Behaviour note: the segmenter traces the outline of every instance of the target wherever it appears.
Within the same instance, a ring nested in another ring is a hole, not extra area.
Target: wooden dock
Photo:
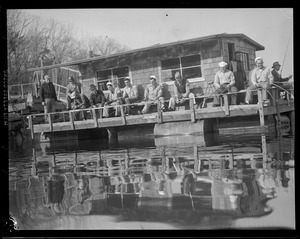
[[[195,122],[199,120],[204,120],[227,117],[248,116],[257,115],[260,120],[260,125],[261,129],[265,128],[264,116],[271,115],[277,115],[277,121],[280,122],[280,114],[290,112],[294,112],[294,99],[283,100],[276,97],[278,94],[276,89],[272,89],[274,92],[273,97],[268,105],[264,106],[261,99],[261,90],[257,90],[258,98],[258,104],[240,105],[228,105],[228,94],[224,94],[224,105],[219,107],[197,108],[190,99],[190,109],[177,111],[165,112],[161,111],[159,106],[157,108],[157,112],[153,113],[126,116],[124,113],[124,105],[119,105],[121,115],[118,117],[103,118],[101,113],[97,114],[103,107],[80,110],[74,110],[61,112],[57,112],[48,114],[49,123],[34,124],[34,118],[44,116],[46,114],[37,114],[28,116],[30,130],[32,138],[33,138],[34,133],[67,131],[82,130],[97,128],[101,128],[122,127],[132,125],[161,124],[171,122],[179,122],[186,121]],[[77,121],[75,115],[85,110],[90,115],[90,119],[83,120],[83,119]],[[63,122],[57,122],[51,119],[50,115],[54,115],[59,116],[63,116]],[[139,107],[144,103],[138,103]],[[232,128],[237,127],[233,123]],[[197,98],[205,98],[203,96]]]

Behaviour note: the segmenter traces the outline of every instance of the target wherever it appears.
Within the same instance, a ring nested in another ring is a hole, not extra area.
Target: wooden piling
[[[53,130],[53,125],[52,118],[50,113],[47,114],[48,120],[49,128],[52,133]]]
[[[122,125],[126,125],[126,116],[125,115],[123,106],[120,105],[119,108],[120,106],[121,115]]]

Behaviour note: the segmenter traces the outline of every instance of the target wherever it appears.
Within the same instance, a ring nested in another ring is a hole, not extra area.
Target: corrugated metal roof
[[[208,35],[210,36],[201,37],[190,39],[179,41],[163,44],[156,44],[148,47],[136,49],[124,52],[107,55],[99,56],[85,59],[69,62],[41,67],[33,68],[28,69],[28,71],[35,71],[47,69],[56,68],[65,66],[76,65],[89,62],[96,61],[102,59],[113,57],[121,55],[132,54],[137,52],[155,49],[161,48],[169,46],[187,43],[197,41],[203,41],[212,39],[217,38],[225,38],[223,37],[230,38],[241,38],[246,41],[255,46],[257,51],[266,49],[264,47],[247,36],[243,34],[240,33],[234,34],[220,33],[222,34]]]

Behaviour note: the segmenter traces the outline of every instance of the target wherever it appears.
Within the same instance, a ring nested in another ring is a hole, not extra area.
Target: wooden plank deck
[[[91,119],[76,121],[71,120],[66,122],[48,123],[32,125],[32,129],[34,133],[47,132],[52,132],[76,130],[81,130],[95,128],[104,128],[128,125],[135,125],[152,124],[168,122],[185,121],[192,121],[202,119],[206,119],[230,117],[241,116],[259,115],[258,108],[260,107],[256,104],[251,104],[249,105],[236,105],[208,108],[204,108],[192,110],[185,110],[168,112],[164,112],[125,116],[123,113],[121,117],[99,118],[97,120]],[[294,101],[278,101],[278,108],[280,113],[292,111],[294,110]],[[277,114],[275,106],[271,105],[263,107],[263,115]],[[70,118],[72,116],[71,111],[69,111]]]

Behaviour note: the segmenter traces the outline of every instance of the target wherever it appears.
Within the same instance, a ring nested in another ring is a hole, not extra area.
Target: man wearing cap
[[[281,74],[279,72],[281,66],[278,61],[276,62],[274,62],[272,68],[273,68],[272,72],[271,72],[274,78],[274,83],[279,84],[277,83],[285,82],[289,81],[293,76],[294,75],[289,75],[288,77],[284,78],[282,78]]]
[[[223,61],[219,63],[220,70],[216,73],[214,81],[214,85],[216,89],[213,103],[213,107],[220,106],[220,100],[219,102],[220,95],[218,94],[230,92],[233,93],[238,92],[237,88],[233,85],[235,85],[235,78],[233,72],[227,69],[227,63]],[[231,97],[231,103],[232,105],[236,105],[236,94],[232,94]]]
[[[44,75],[44,82],[41,86],[40,93],[40,97],[42,101],[42,105],[44,106],[44,113],[48,113],[55,112],[55,103],[57,100],[56,92],[53,84],[50,80],[52,79],[48,76],[50,75]],[[46,116],[45,120],[46,122],[48,121],[47,116]]]
[[[282,77],[279,71],[281,66],[277,60],[275,63],[274,61],[272,68],[273,68],[272,72],[271,72],[274,78],[274,83],[278,85],[282,88],[286,90],[288,90],[292,88],[292,84],[283,85],[282,83],[284,82],[288,82],[293,76],[292,74],[285,78],[282,78]],[[280,94],[282,94],[282,98],[286,97],[285,96],[285,91],[279,90]]]
[[[97,90],[96,86],[93,84],[91,84],[89,89],[91,92],[89,99],[91,106],[92,107],[103,107],[105,102],[105,97],[103,91],[99,90]]]
[[[190,98],[192,98],[195,105],[196,103],[194,94],[190,92],[190,88],[189,83],[185,78],[181,77],[180,73],[178,70],[175,74],[174,89],[174,97],[171,97],[169,103],[168,110],[174,110],[176,104],[181,104],[183,103]]]
[[[255,59],[256,67],[253,71],[251,75],[251,81],[252,85],[247,88],[245,102],[246,104],[250,104],[253,100],[252,94],[253,96],[252,90],[254,90],[260,87],[264,89],[262,92],[262,97],[263,101],[267,101],[267,88],[268,88],[273,84],[274,78],[271,72],[271,69],[263,65],[263,60],[260,56]]]
[[[112,83],[108,81],[106,85],[109,91],[108,95],[107,100],[104,105],[105,106],[114,106],[121,105],[122,103],[122,95],[121,91],[119,87],[114,88]],[[105,108],[104,111],[104,116],[108,117],[112,112],[112,108]],[[119,107],[115,107],[115,116],[116,116],[120,115],[120,111]]]
[[[75,110],[76,109],[85,109],[90,107],[91,105],[89,99],[85,96],[87,95],[81,94],[79,94],[76,90],[75,93],[75,97],[71,104],[71,108]],[[82,115],[85,120],[86,118],[86,111],[82,111],[83,115]],[[79,113],[81,112],[76,112]]]
[[[145,114],[149,112],[150,107],[153,103],[155,104],[160,103],[161,109],[163,110],[165,109],[164,104],[164,99],[162,95],[162,89],[161,85],[157,83],[156,78],[153,74],[151,77],[150,75],[150,84],[148,84],[145,90],[144,95],[144,99],[146,102],[144,107],[142,111],[143,114]]]
[[[138,90],[136,86],[131,84],[129,76],[124,79],[125,86],[123,90],[123,96],[122,96],[125,103],[125,104],[131,104],[138,101]],[[130,106],[128,105],[125,109],[125,114],[128,115],[130,114]]]
[[[69,84],[67,86],[67,93],[66,91],[67,97],[67,109],[70,110],[71,108],[71,102],[74,101],[76,92],[80,94],[81,93],[81,89],[80,85],[76,83],[74,78],[73,77],[69,77]]]

